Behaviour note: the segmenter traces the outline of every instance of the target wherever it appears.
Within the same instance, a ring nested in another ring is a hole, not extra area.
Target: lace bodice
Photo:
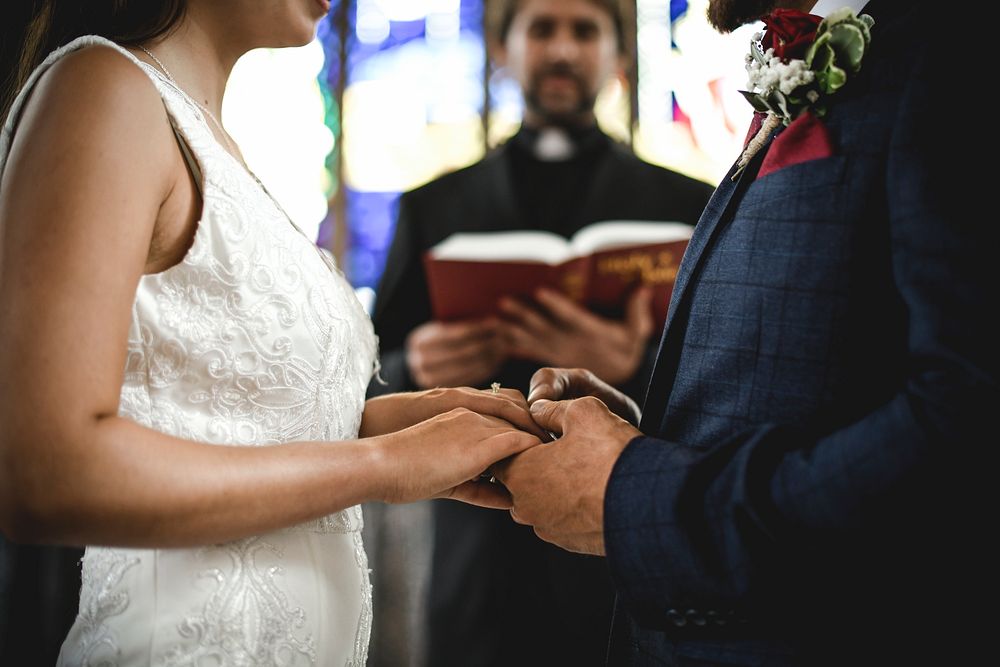
[[[120,409],[122,415],[180,437],[221,444],[266,445],[301,440],[343,440],[356,438],[376,354],[373,327],[342,273],[291,221],[247,170],[215,140],[202,110],[156,68],[135,60],[151,77],[164,100],[171,119],[200,165],[203,212],[192,246],[181,263],[159,274],[143,276],[137,289]],[[360,508],[352,509],[312,524],[317,529],[360,529]]]

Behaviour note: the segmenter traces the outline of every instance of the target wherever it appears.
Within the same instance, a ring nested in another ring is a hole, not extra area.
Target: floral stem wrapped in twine
[[[737,162],[738,169],[734,175],[734,179],[749,163],[766,142],[769,135],[774,130],[781,124],[781,119],[773,113],[768,113],[760,128],[751,140],[747,145]]]

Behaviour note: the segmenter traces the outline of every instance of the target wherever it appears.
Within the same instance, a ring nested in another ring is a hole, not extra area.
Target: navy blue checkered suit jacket
[[[995,444],[998,397],[997,329],[988,315],[995,304],[996,224],[972,205],[986,201],[986,190],[974,183],[970,149],[941,110],[957,60],[944,55],[929,34],[938,17],[930,2],[875,0],[864,11],[875,18],[871,47],[858,77],[836,94],[825,122],[836,153],[755,178],[763,152],[738,180],[724,179],[700,220],[682,265],[637,438],[629,444],[612,471],[605,502],[606,552],[619,595],[609,665],[956,664],[976,621],[967,597],[982,587],[979,536],[989,531],[980,514],[992,496],[982,478],[987,444]]]

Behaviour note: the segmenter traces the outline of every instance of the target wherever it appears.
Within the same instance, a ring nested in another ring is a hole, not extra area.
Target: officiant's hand
[[[417,386],[423,389],[483,384],[495,376],[496,372],[507,357],[505,347],[499,333],[497,319],[490,319],[448,323],[432,321],[415,328],[408,336],[406,342],[406,360],[410,374]]]
[[[553,442],[532,448],[493,467],[493,472],[509,491],[513,499],[511,514],[515,522],[531,525],[540,538],[568,550],[586,554],[604,555],[603,513],[605,490],[615,461],[630,441],[641,433],[636,428],[614,414],[594,396],[564,401],[537,400],[531,407],[532,415],[540,426],[561,436]]]
[[[536,293],[537,304],[533,305],[511,298],[503,299],[500,305],[504,318],[501,327],[510,355],[534,360],[547,365],[569,368],[578,367],[589,369],[606,382],[620,384],[633,376],[641,363],[646,346],[654,328],[652,309],[652,290],[641,287],[627,301],[625,319],[620,321],[603,318],[591,312],[554,290],[542,289]]]
[[[624,419],[634,426],[639,426],[641,411],[637,404],[630,397],[602,380],[589,370],[580,368],[569,369],[565,368],[541,368],[532,376],[527,401],[529,405],[541,400],[557,401],[592,396],[598,398],[615,414]]]

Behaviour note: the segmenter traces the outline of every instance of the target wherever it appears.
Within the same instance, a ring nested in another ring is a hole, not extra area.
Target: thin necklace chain
[[[273,203],[296,231],[308,240],[308,236],[294,221],[276,198],[270,192],[261,180],[247,165],[240,152],[236,148],[222,124],[208,108],[186,92],[161,61],[148,49],[141,45],[137,47],[152,59],[170,82],[212,120],[220,132],[231,154],[238,159],[244,169]],[[325,252],[314,243],[310,241],[320,255],[325,264],[333,271],[335,266]]]
[[[192,96],[187,94],[167,68],[152,52],[140,44],[138,48],[151,58],[159,67],[167,78],[173,85],[186,94],[189,99],[202,111],[205,113],[218,129],[229,151],[238,157],[240,155],[224,127],[215,115],[204,105]]]

